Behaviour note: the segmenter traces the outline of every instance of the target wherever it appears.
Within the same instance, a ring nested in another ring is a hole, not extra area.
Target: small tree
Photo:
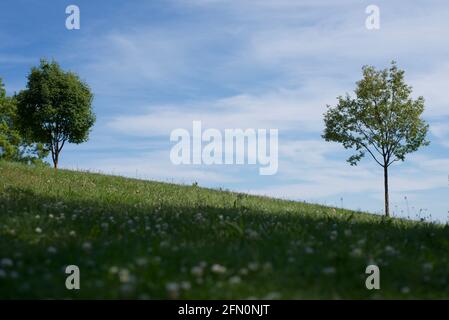
[[[323,138],[327,141],[341,142],[346,149],[352,148],[357,152],[347,160],[352,165],[356,165],[367,153],[384,169],[385,215],[389,217],[388,167],[396,161],[404,161],[406,154],[416,151],[420,147],[430,144],[425,138],[429,127],[421,118],[424,108],[424,97],[419,97],[415,100],[411,99],[412,88],[404,82],[404,71],[398,69],[394,60],[389,69],[378,70],[370,66],[363,67],[363,79],[358,82],[355,92],[357,98],[351,98],[348,94],[344,97],[338,97],[338,104],[334,107],[329,107],[324,116],[325,127]]]
[[[89,87],[74,73],[63,71],[57,63],[41,60],[40,65],[32,69],[28,77],[27,89],[20,92],[17,97],[18,103],[18,116],[20,120],[22,131],[28,135],[34,140],[46,144],[50,150],[55,170],[58,166],[59,155],[66,142],[78,144],[87,141],[90,129],[95,121],[95,116],[92,111],[91,105],[93,97]]]
[[[0,159],[30,163],[40,163],[44,157],[48,154],[42,144],[32,142],[28,140],[20,134],[17,124],[17,107],[16,100],[12,97],[7,97],[2,80],[0,77]]]

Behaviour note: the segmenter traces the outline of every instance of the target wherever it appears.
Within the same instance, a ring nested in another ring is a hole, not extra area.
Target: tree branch
[[[372,151],[362,142],[357,142],[359,143],[366,149],[373,158],[380,166],[384,167],[384,164],[383,164],[379,161],[377,159],[374,155]]]

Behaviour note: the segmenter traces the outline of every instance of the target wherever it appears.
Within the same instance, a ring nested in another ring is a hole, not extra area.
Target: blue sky
[[[406,73],[406,80],[414,89],[414,94],[424,96],[426,100],[425,118],[430,124],[431,145],[409,156],[405,163],[394,164],[390,170],[391,206],[396,216],[415,216],[420,210],[436,219],[447,220],[449,188],[449,43],[449,3],[445,1],[411,1],[249,0],[84,1],[17,0],[0,2],[0,74],[10,95],[24,88],[28,71],[41,57],[54,58],[65,68],[76,72],[90,85],[95,95],[94,104],[97,121],[87,144],[66,146],[62,153],[61,166],[143,178],[186,183],[197,181],[200,185],[316,202],[380,213],[383,207],[382,171],[369,157],[353,168],[345,160],[349,153],[337,144],[324,142],[320,136],[323,128],[322,117],[326,104],[334,104],[337,96],[353,90],[355,82],[361,78],[361,66],[368,64],[384,68],[394,59]],[[259,176],[257,166],[174,166],[170,161],[170,132],[177,127],[191,130],[192,120],[201,120],[205,128],[279,128],[279,172],[273,176]],[[70,31],[65,28],[65,8],[72,3],[81,9],[81,29]],[[365,7],[375,3],[380,9],[380,30],[367,30]]]

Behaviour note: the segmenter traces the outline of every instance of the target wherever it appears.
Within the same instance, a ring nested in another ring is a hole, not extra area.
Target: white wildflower
[[[271,300],[280,299],[281,297],[280,293],[276,292],[270,292],[272,293],[268,293],[264,298],[266,300]]]
[[[336,240],[337,236],[338,236],[338,232],[336,230],[332,230],[334,231],[331,231],[330,235],[330,239],[333,241]]]
[[[248,229],[247,232],[248,237],[251,239],[257,239],[259,235],[258,234],[257,232],[251,229]]]
[[[226,267],[222,266],[218,264],[214,264],[213,266],[212,264],[211,270],[213,273],[222,274],[226,272]]]
[[[248,264],[248,269],[252,271],[257,271],[259,268],[259,264],[256,262],[252,262]]]
[[[118,273],[119,270],[118,267],[114,266],[112,266],[109,268],[109,272],[112,274],[114,274]]]
[[[48,252],[53,254],[57,252],[57,249],[55,247],[51,246],[47,248],[47,250]]]
[[[140,257],[142,258],[137,258],[136,261],[137,265],[141,266],[145,266],[148,262],[148,260],[144,257]]]
[[[192,275],[196,276],[197,277],[201,277],[203,273],[203,268],[199,266],[194,266],[191,270]]]
[[[171,282],[166,284],[166,289],[168,294],[171,299],[176,299],[179,295],[179,286],[177,283]]]
[[[428,263],[424,263],[423,266],[422,265],[424,271],[432,271],[433,267],[433,264],[429,262]]]
[[[242,275],[247,275],[248,273],[248,269],[244,268],[243,268],[238,272]]]
[[[265,271],[271,271],[272,269],[272,264],[270,262],[266,262],[265,264],[264,262],[263,269]]]
[[[163,241],[160,243],[160,247],[162,248],[166,248],[169,247],[169,242],[167,241]]]
[[[89,250],[93,247],[92,246],[90,242],[84,242],[82,246],[83,249],[85,250]]]
[[[180,285],[181,289],[186,290],[186,291],[191,289],[191,285],[190,282],[186,281],[182,281]]]
[[[313,248],[309,247],[305,247],[305,252],[308,254],[313,254],[314,252]]]
[[[395,255],[397,253],[395,249],[391,246],[387,245],[385,248],[385,252],[390,255]]]
[[[3,266],[11,266],[13,265],[13,261],[11,259],[7,258],[3,258],[2,260],[1,258],[0,264]]]
[[[330,275],[330,274],[334,274],[336,271],[337,270],[333,267],[327,267],[322,270],[323,274]]]
[[[238,276],[233,276],[229,279],[229,283],[232,285],[240,284],[241,282],[241,278]]]
[[[362,254],[362,250],[359,248],[354,248],[351,253],[351,256],[356,257],[360,257]]]
[[[125,283],[129,282],[130,280],[130,274],[128,270],[126,269],[121,269],[118,274],[119,276],[120,282]]]

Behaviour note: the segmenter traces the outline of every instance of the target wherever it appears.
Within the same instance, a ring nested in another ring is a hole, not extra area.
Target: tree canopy
[[[17,95],[18,107],[18,114],[21,130],[34,140],[45,144],[51,152],[54,168],[58,167],[59,155],[66,142],[78,144],[87,141],[90,129],[95,121],[95,116],[92,110],[92,104],[93,96],[88,85],[79,78],[75,73],[63,71],[55,61],[49,62],[41,59],[40,66],[32,68],[28,78],[27,88]]]
[[[6,90],[4,89],[4,85],[0,77],[0,159],[32,163],[42,162],[41,160],[48,154],[43,145],[34,143],[22,135],[19,130],[17,123],[17,106],[15,98],[6,96]]]
[[[324,116],[325,127],[323,138],[327,141],[339,142],[347,149],[354,149],[355,153],[349,157],[348,161],[351,165],[355,165],[368,153],[378,164],[384,168],[385,188],[385,214],[389,215],[388,200],[388,166],[397,161],[404,161],[406,154],[416,151],[420,147],[430,144],[426,139],[428,126],[421,116],[425,107],[423,97],[411,98],[412,88],[405,83],[403,70],[398,69],[396,63],[393,61],[389,69],[377,70],[371,66],[363,66],[363,79],[357,82],[355,92],[356,97],[352,98],[348,93],[345,97],[338,97],[338,104],[333,107],[328,106],[328,109]]]

